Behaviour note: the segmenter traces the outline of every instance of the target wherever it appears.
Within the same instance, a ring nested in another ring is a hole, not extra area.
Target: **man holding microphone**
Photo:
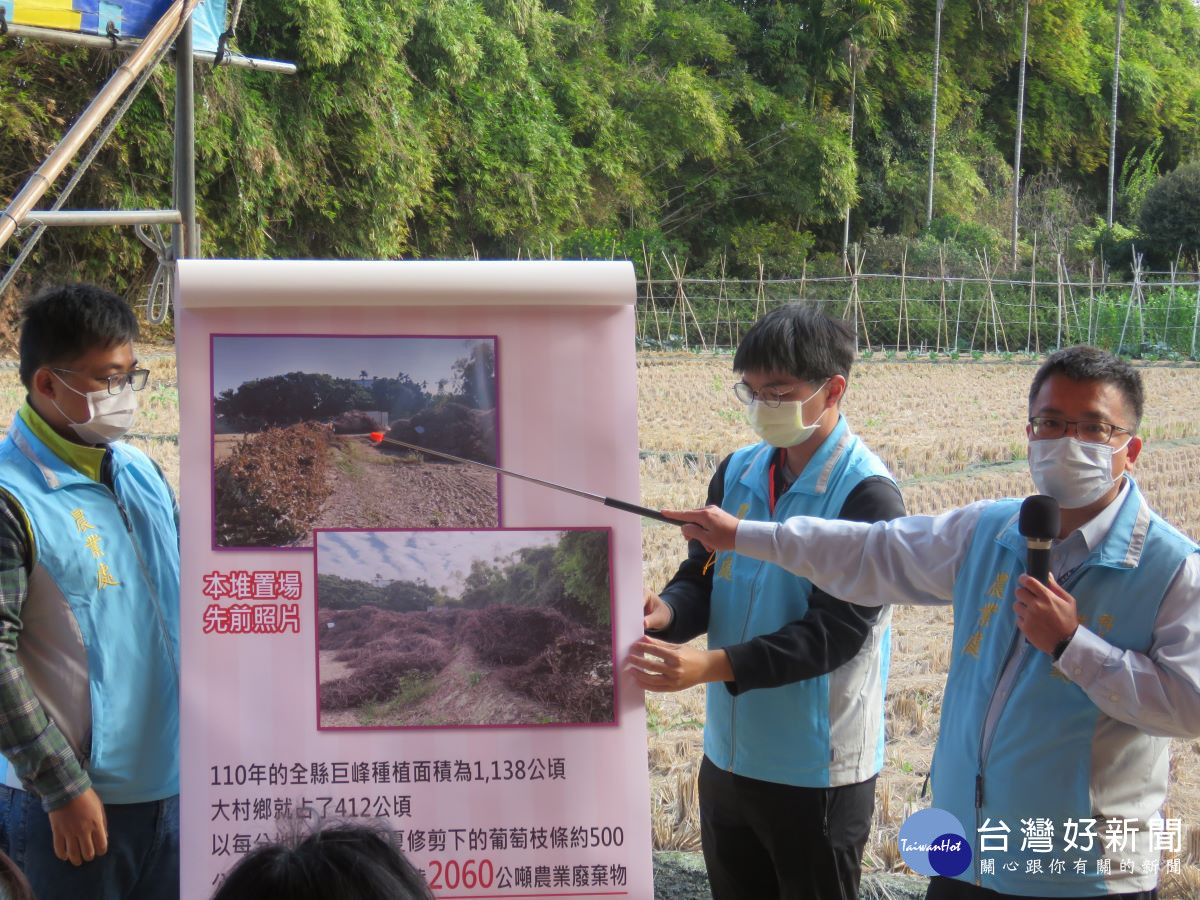
[[[926,898],[1064,897],[1155,898],[1168,771],[1167,738],[1200,736],[1200,548],[1151,510],[1130,474],[1141,451],[1142,382],[1136,370],[1106,351],[1080,345],[1052,353],[1033,378],[1029,399],[1029,464],[1035,486],[1061,505],[1060,529],[1051,546],[1048,584],[1025,574],[1026,543],[1017,526],[1018,500],[983,501],[935,517],[913,516],[875,525],[801,517],[782,523],[740,521],[717,508],[668,514],[685,522],[683,534],[723,556],[731,552],[776,563],[851,603],[953,604],[953,647],[932,768],[933,805],[957,816],[973,845],[974,863],[955,878],[934,877]],[[1034,823],[1052,841],[1049,854],[1030,851],[1022,837]]]

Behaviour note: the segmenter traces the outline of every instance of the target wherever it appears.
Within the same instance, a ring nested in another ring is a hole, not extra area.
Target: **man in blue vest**
[[[649,691],[674,691],[707,682],[707,708],[699,788],[702,846],[715,900],[789,898],[856,898],[862,857],[873,811],[875,778],[883,763],[883,702],[890,647],[888,609],[842,603],[783,569],[727,554],[712,559],[699,542],[691,542],[688,558],[661,594],[646,596],[645,637],[633,645],[628,666],[636,681]],[[793,303],[769,312],[748,331],[735,354],[733,369],[743,377],[733,388],[761,440],[723,459],[709,485],[708,502],[747,518],[776,523],[800,514],[871,522],[904,514],[900,493],[885,466],[850,430],[840,411],[856,348],[853,330],[811,308]],[[678,646],[707,631],[708,651]]]
[[[1025,574],[1026,543],[1017,530],[1018,500],[984,501],[934,517],[911,517],[873,526],[799,518],[780,524],[741,522],[713,509],[684,513],[684,534],[708,546],[774,562],[854,601],[954,605],[953,647],[931,775],[933,805],[955,815],[973,846],[973,861],[960,875],[932,879],[927,898],[1065,897],[1156,898],[1160,849],[1179,849],[1160,813],[1168,783],[1167,738],[1200,736],[1200,547],[1153,513],[1130,474],[1144,444],[1137,433],[1143,411],[1143,385],[1136,369],[1097,347],[1076,346],[1053,353],[1037,371],[1029,393],[1028,454],[1033,484],[1061,506],[1061,529],[1051,548],[1048,585]]]
[[[41,293],[24,308],[20,337],[20,376],[28,394],[0,446],[0,749],[8,762],[0,796],[0,847],[24,870],[38,897],[155,900],[178,897],[178,710],[179,570],[178,515],[173,495],[153,461],[120,440],[130,427],[149,374],[133,357],[138,325],[130,308],[116,295],[84,284]]]

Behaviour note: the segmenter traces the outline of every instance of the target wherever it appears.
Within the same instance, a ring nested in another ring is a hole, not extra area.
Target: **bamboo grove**
[[[936,232],[939,241],[1003,251],[1007,246],[1025,2],[1010,0],[251,0],[242,12],[234,44],[243,53],[297,61],[297,77],[197,67],[197,177],[204,254],[212,256],[378,258],[589,256],[686,259],[689,274],[795,275],[807,258],[841,254],[843,239],[879,246]],[[1124,9],[1117,130],[1115,225],[1104,227],[1116,0],[1030,0],[1021,155],[1022,254],[1034,237],[1089,249],[1136,237],[1138,205],[1160,175],[1200,156],[1200,10],[1189,0],[1131,0]],[[11,197],[118,62],[117,55],[9,38],[0,39],[0,195]],[[164,66],[137,100],[71,200],[76,208],[150,207],[170,204],[173,74]],[[134,294],[147,281],[154,262],[127,231],[66,229],[48,236],[25,266],[15,294],[57,277],[86,277]],[[938,64],[937,128],[932,210],[927,211],[935,50]],[[0,263],[12,262],[14,241]]]

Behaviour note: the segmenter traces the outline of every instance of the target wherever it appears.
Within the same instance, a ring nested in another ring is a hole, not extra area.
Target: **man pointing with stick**
[[[741,521],[715,508],[669,515],[685,521],[684,535],[717,552],[718,563],[730,552],[782,565],[841,598],[860,603],[953,604],[953,646],[932,770],[932,804],[957,816],[973,846],[974,862],[958,876],[933,878],[927,898],[1064,897],[1155,898],[1159,852],[1165,837],[1161,812],[1168,780],[1167,738],[1200,736],[1200,548],[1151,510],[1130,474],[1143,446],[1137,432],[1143,408],[1142,378],[1129,364],[1097,348],[1076,346],[1053,353],[1035,374],[1029,396],[1029,465],[1036,488],[1059,501],[1061,524],[1051,550],[1048,584],[1025,575],[1026,540],[1017,530],[1018,500],[984,501],[934,517],[911,517],[873,525],[799,517],[780,523]],[[1034,827],[1050,852],[1032,852],[1023,838]]]

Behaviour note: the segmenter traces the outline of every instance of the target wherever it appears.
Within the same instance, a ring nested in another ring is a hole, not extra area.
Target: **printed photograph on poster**
[[[492,472],[379,440],[380,436],[495,466],[498,452],[496,349],[495,337],[279,335],[214,335],[211,344],[212,376],[213,544],[215,548],[311,548],[314,529],[487,528],[499,525],[497,476]]]
[[[321,729],[615,724],[610,529],[429,530],[425,531],[316,531],[318,725]]]

